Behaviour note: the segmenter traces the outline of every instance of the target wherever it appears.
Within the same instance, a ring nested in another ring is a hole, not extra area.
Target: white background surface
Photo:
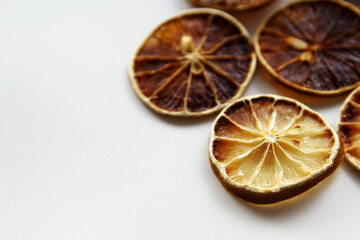
[[[215,115],[199,119],[175,119],[154,114],[136,97],[130,86],[127,75],[127,66],[131,55],[147,35],[156,25],[175,12],[192,7],[186,0],[62,0],[0,0],[0,240],[66,239],[301,239],[358,239],[360,216],[360,173],[344,162],[333,175],[301,196],[273,206],[253,206],[236,199],[225,191],[212,172],[208,162],[207,146],[210,127]],[[289,90],[274,82],[267,81],[257,72],[244,95],[260,93],[273,93],[296,98],[323,114],[334,125],[344,96],[326,99],[305,96]],[[238,18],[252,34],[263,16],[284,1],[278,1],[259,10],[238,14]]]

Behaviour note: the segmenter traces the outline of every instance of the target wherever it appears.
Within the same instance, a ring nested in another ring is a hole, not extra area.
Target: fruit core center
[[[311,49],[315,51],[319,50],[320,48],[321,50],[321,46],[317,44],[316,44],[312,46],[311,45]]]
[[[265,135],[265,138],[267,142],[274,143],[276,142],[276,136],[274,135]]]
[[[202,57],[195,48],[194,43],[191,37],[186,35],[183,35],[181,39],[181,49],[184,55],[185,59],[187,59],[190,63],[190,69],[191,73],[196,74],[200,74],[204,71],[204,67],[200,60]]]
[[[320,45],[316,44],[311,44],[303,40],[293,37],[286,37],[285,40],[286,44],[296,50],[300,51],[304,51],[303,53],[299,55],[299,59],[302,61],[312,62],[314,59],[317,51],[322,49],[322,47]]]

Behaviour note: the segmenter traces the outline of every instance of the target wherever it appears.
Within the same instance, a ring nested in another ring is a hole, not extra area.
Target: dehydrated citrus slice
[[[340,139],[342,142],[344,147],[345,157],[351,165],[352,164],[356,169],[360,170],[360,87],[352,92],[347,98],[341,108],[338,126],[339,130],[338,131]]]
[[[215,8],[227,11],[233,11],[246,10],[258,7],[263,5],[273,0],[188,0],[192,3],[199,6]]]
[[[268,75],[297,90],[318,95],[332,95],[353,89],[360,80],[360,11],[353,5],[343,1],[322,1],[308,0],[304,1],[291,2],[266,18],[256,31],[254,39],[256,52],[260,62]]]
[[[220,113],[213,124],[210,136],[209,148],[210,162],[215,173],[224,187],[234,195],[252,203],[263,204],[275,203],[292,197],[305,191],[319,182],[332,173],[340,163],[341,159],[339,139],[335,131],[323,117],[304,105],[292,99],[273,95],[259,95],[251,97],[243,98],[231,104]]]
[[[176,116],[199,116],[211,113],[221,108],[241,95],[252,77],[256,64],[256,57],[246,29],[232,16],[224,12],[213,9],[193,9],[179,13],[156,28],[144,42],[136,52],[129,67],[129,75],[133,88],[141,100],[154,110],[160,113]]]

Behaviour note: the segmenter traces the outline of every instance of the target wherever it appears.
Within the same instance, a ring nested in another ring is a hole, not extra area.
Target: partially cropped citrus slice
[[[268,76],[272,77],[293,88],[302,92],[320,95],[329,95],[338,94],[355,88],[360,79],[360,11],[353,5],[343,1],[328,0],[324,1],[309,0],[292,2],[272,14],[264,20],[255,33],[255,48],[260,62]]]
[[[274,0],[188,0],[192,3],[199,6],[215,8],[227,11],[236,11],[252,9],[263,5]]]
[[[195,9],[182,12],[171,18],[157,27],[143,43],[136,52],[129,67],[129,75],[133,88],[141,100],[154,110],[160,113],[176,116],[199,116],[211,113],[222,108],[228,103],[236,99],[243,93],[253,74],[256,64],[256,57],[246,29],[232,16],[219,10],[211,9]]]
[[[275,203],[292,197],[305,191],[322,180],[334,171],[340,163],[341,159],[339,139],[336,133],[326,120],[317,113],[299,102],[288,98],[272,95],[259,95],[251,97],[243,98],[233,103],[227,107],[219,114],[214,123],[211,132],[209,146],[210,163],[215,173],[224,187],[234,195],[252,203],[263,204]]]
[[[344,147],[345,157],[351,165],[352,164],[356,169],[360,170],[360,87],[352,92],[347,98],[344,103],[341,109],[338,126],[339,128],[338,132],[340,139],[342,142]]]

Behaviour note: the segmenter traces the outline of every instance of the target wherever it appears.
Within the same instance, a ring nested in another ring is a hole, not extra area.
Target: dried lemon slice
[[[345,157],[351,165],[352,164],[356,169],[360,170],[360,87],[356,88],[347,98],[342,106],[340,114],[338,126],[339,130],[338,131],[340,139],[342,142],[344,147]]]
[[[336,133],[327,121],[317,113],[299,102],[288,98],[272,95],[259,95],[251,97],[243,98],[226,107],[218,116],[213,124],[210,136],[209,148],[210,162],[215,174],[226,189],[236,196],[253,203],[262,204],[273,203],[287,199],[306,191],[332,173],[340,163],[341,159],[339,139]]]
[[[222,108],[228,103],[238,98],[246,88],[252,76],[256,66],[256,57],[249,39],[247,31],[237,20],[227,13],[213,9],[193,9],[179,13],[156,28],[144,42],[136,52],[129,66],[129,77],[134,90],[142,101],[157,112],[174,116],[199,116],[211,113]]]
[[[260,62],[268,76],[276,79],[288,86],[306,93],[321,95],[329,95],[338,94],[353,89],[360,80],[360,11],[353,5],[343,1],[322,1],[309,0],[303,1],[291,2],[266,18],[256,31],[254,39],[256,52]]]
[[[236,11],[252,9],[263,5],[274,0],[188,0],[192,3],[199,6],[215,8],[227,11],[231,11],[236,10]]]

